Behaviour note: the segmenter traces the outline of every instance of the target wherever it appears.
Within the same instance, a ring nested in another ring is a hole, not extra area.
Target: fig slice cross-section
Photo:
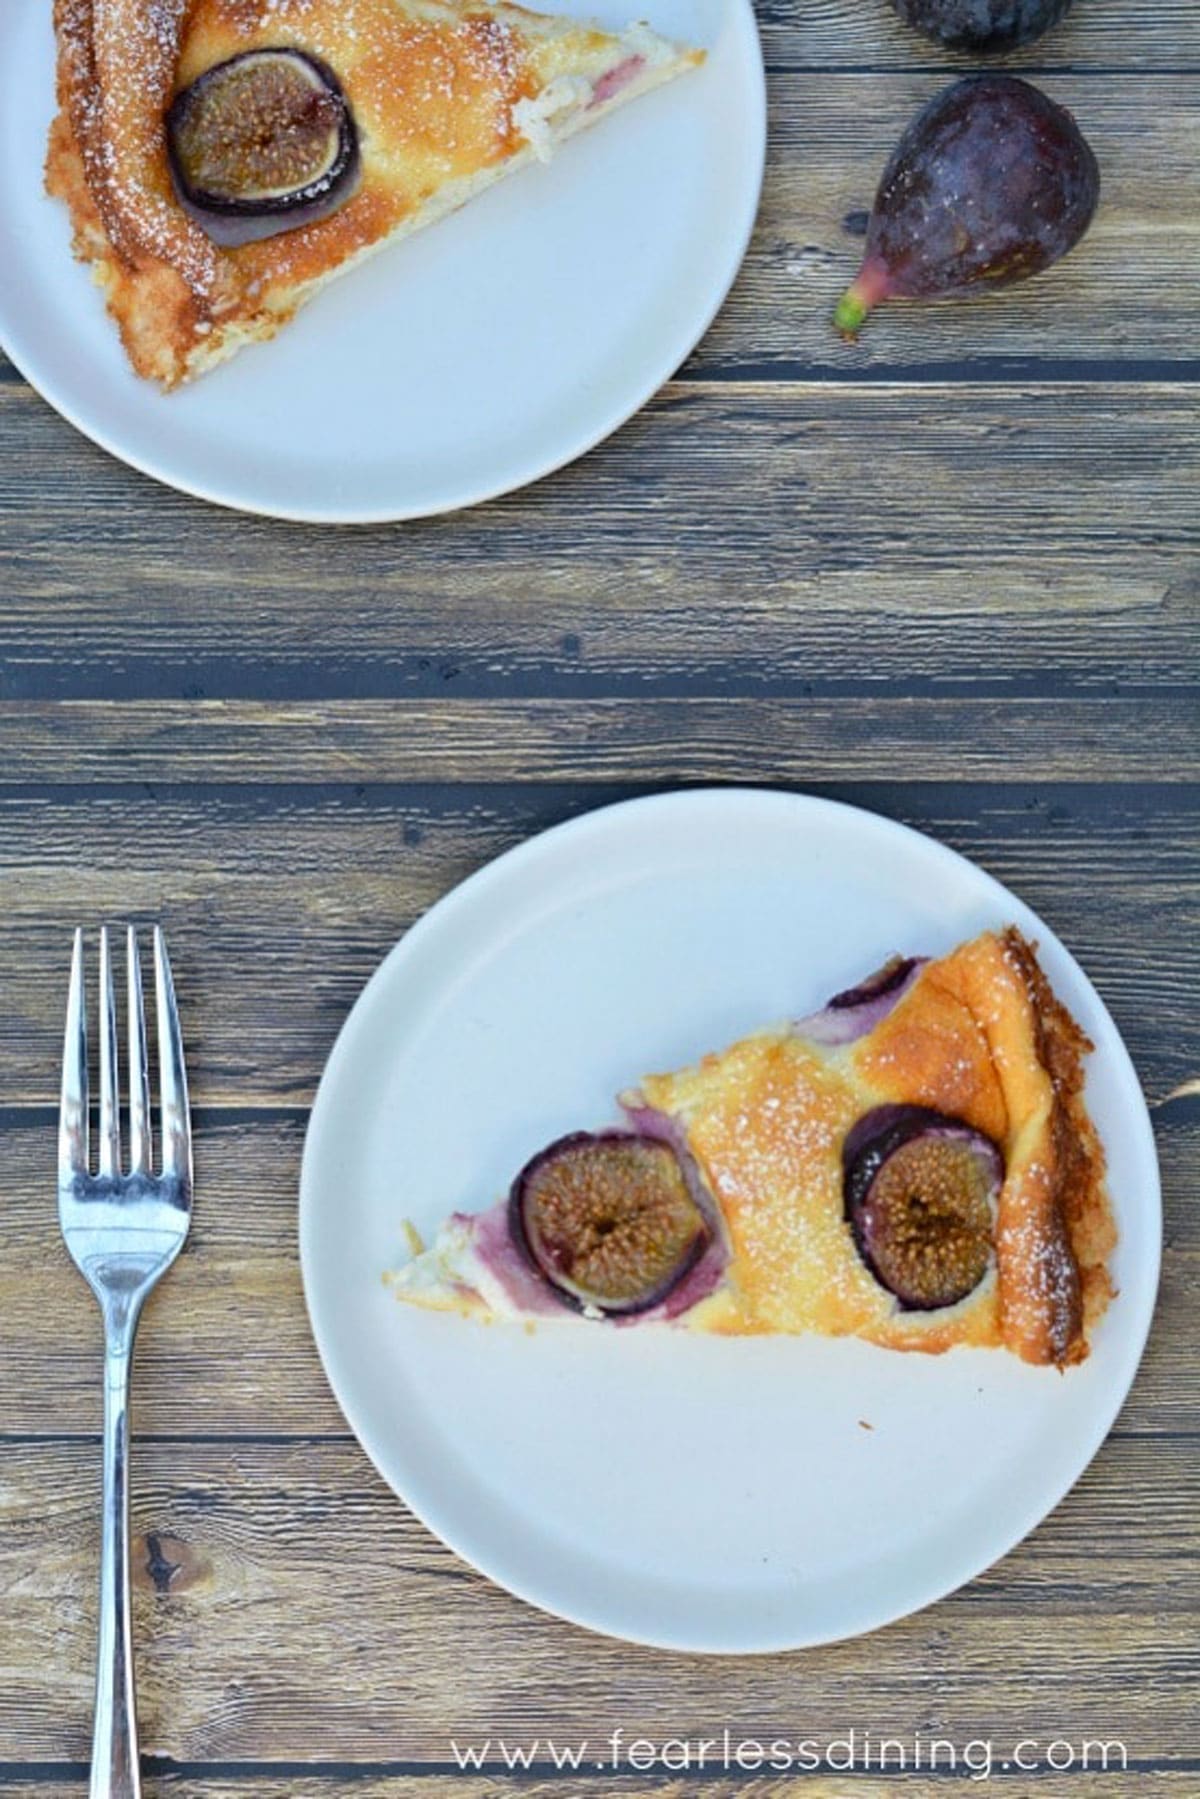
[[[210,68],[174,98],[166,120],[170,166],[181,204],[215,242],[230,247],[267,237],[322,218],[344,203],[355,185],[360,167],[355,123],[336,75],[319,59],[294,49],[269,48],[242,54]]]
[[[678,1155],[669,1143],[649,1135],[614,1131],[593,1134],[581,1131],[559,1139],[535,1156],[516,1178],[509,1201],[512,1234],[537,1269],[562,1296],[586,1311],[610,1315],[640,1312],[659,1304],[695,1264],[711,1240],[711,1227],[693,1194]]]
[[[858,1121],[847,1137],[843,1153],[846,1216],[862,1259],[880,1284],[894,1295],[904,1310],[935,1310],[958,1303],[978,1286],[993,1259],[996,1205],[1004,1174],[1003,1157],[993,1140],[963,1122],[919,1105],[881,1106]]]

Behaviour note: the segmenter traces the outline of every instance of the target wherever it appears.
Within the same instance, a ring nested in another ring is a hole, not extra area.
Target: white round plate
[[[434,227],[394,246],[318,296],[273,342],[252,348],[169,397],[132,374],[90,274],[72,259],[67,211],[42,192],[42,160],[55,92],[50,0],[5,0],[0,9],[0,147],[7,186],[0,227],[0,347],[60,414],[114,455],[174,487],[231,507],[287,518],[341,523],[400,520],[466,506],[529,483],[583,453],[629,418],[683,362],[712,321],[742,261],[756,212],[765,152],[765,102],[761,53],[750,0],[652,0],[645,10],[660,33],[707,48],[707,64],[642,98],[568,143],[550,164],[518,172]],[[628,0],[545,0],[546,6],[622,28],[636,10]]]
[[[1022,1538],[1064,1496],[1104,1439],[1133,1379],[1153,1313],[1162,1217],[1153,1137],[1139,1084],[1112,1020],[1080,967],[1025,905],[958,854],[884,818],[814,798],[748,789],[686,792],[617,805],[556,828],[497,859],[438,903],[387,957],[355,1005],[327,1065],[312,1114],[300,1190],[301,1255],[309,1311],[326,1372],[347,1419],[385,1479],[450,1547],[516,1595],[595,1630],[669,1648],[743,1653],[809,1645],[862,1633],[929,1603],[981,1572]],[[429,1235],[447,1212],[490,1205],[533,1151],[566,1130],[615,1120],[614,1094],[646,1070],[676,1066],[778,1017],[806,1013],[899,950],[937,954],[986,928],[1013,922],[1036,938],[1053,984],[1095,1042],[1087,1094],[1107,1149],[1120,1236],[1114,1271],[1120,1293],[1097,1330],[1089,1361],[1063,1375],[999,1352],[959,1349],[940,1357],[890,1352],[853,1340],[704,1338],[666,1327],[618,1330],[573,1319],[525,1330],[406,1308],[385,1289],[381,1271],[403,1259],[402,1219]]]

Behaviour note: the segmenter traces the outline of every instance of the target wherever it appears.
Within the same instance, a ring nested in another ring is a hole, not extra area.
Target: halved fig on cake
[[[225,247],[234,247],[281,233],[328,216],[348,199],[357,184],[360,165],[357,129],[343,91],[333,71],[317,58],[294,48],[268,48],[247,52],[212,67],[176,96],[166,116],[169,162],[180,203],[212,240]]]
[[[930,1311],[957,1304],[981,1283],[994,1255],[996,1206],[1004,1178],[1004,1158],[994,1141],[961,1120],[918,1105],[886,1105],[869,1112],[848,1132],[843,1149],[845,1214],[861,1257],[874,1276],[907,1310]]]
[[[536,1155],[517,1176],[510,1197],[510,1226],[514,1240],[558,1294],[583,1311],[626,1316],[658,1306],[695,1265],[711,1241],[711,1228],[673,1147],[662,1139],[642,1134],[611,1131],[598,1133],[577,1132],[561,1138]]]

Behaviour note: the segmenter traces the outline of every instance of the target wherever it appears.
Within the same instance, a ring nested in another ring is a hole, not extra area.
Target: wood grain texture
[[[145,1799],[175,1799],[176,1795],[197,1793],[207,1799],[322,1799],[349,1792],[357,1799],[513,1799],[578,1799],[578,1794],[601,1790],[599,1781],[589,1784],[569,1775],[449,1774],[439,1768],[382,1774],[343,1763],[326,1772],[301,1768],[281,1779],[257,1768],[217,1767],[203,1763],[178,1767],[153,1764],[143,1778]],[[794,1799],[798,1791],[804,1799],[899,1799],[944,1799],[948,1790],[970,1794],[979,1784],[962,1775],[956,1783],[942,1771],[936,1779],[907,1774],[899,1786],[894,1772],[884,1779],[867,1774],[650,1778],[624,1774],[607,1790],[622,1799]],[[1066,1791],[1075,1799],[1185,1799],[1195,1799],[1196,1766],[1137,1768],[1130,1762],[1127,1773],[1077,1773],[1057,1779],[1041,1773],[1033,1790],[1020,1774],[994,1774],[991,1785],[1009,1795],[1035,1790],[1054,1799]],[[88,1789],[85,1772],[53,1768],[35,1782],[24,1778],[3,1785],[5,1799],[47,1799],[50,1794],[82,1799]]]
[[[935,1608],[872,1635],[866,1663],[863,1642],[765,1658],[694,1657],[606,1641],[532,1610],[459,1563],[399,1506],[354,1445],[323,1442],[224,1445],[145,1442],[138,1446],[132,1507],[139,1575],[136,1605],[144,1750],[182,1763],[332,1760],[449,1764],[454,1742],[604,1739],[618,1725],[632,1738],[709,1737],[727,1723],[736,1737],[837,1735],[855,1723],[875,1736],[920,1730],[957,1737],[1120,1736],[1134,1761],[1178,1762],[1192,1753],[1192,1706],[1182,1671],[1195,1644],[1196,1569],[1177,1553],[1194,1527],[1195,1484],[1180,1440],[1113,1439],[1052,1517],[997,1567]],[[89,1443],[5,1445],[5,1528],[0,1546],[5,1602],[6,1691],[0,1754],[11,1761],[78,1761],[87,1756],[99,1450]],[[1154,1495],[1154,1535],[1133,1497]]]
[[[1162,683],[1195,688],[1200,586],[1200,415],[1189,389],[1063,385],[959,388],[912,383],[883,390],[780,383],[679,384],[591,456],[531,490],[449,520],[342,533],[242,519],[167,492],[110,462],[19,388],[0,386],[0,510],[6,599],[0,618],[1,697],[376,697],[457,694],[809,693],[815,691],[941,693],[948,680],[982,692],[1140,691]]]
[[[0,1092],[8,1105],[56,1102],[64,988],[71,930],[81,922],[162,917],[170,937],[187,1037],[193,1100],[204,1107],[308,1104],[334,1037],[363,983],[398,936],[441,894],[483,862],[542,828],[646,788],[604,784],[564,787],[527,782],[514,785],[161,786],[147,783],[0,790],[0,889],[9,959],[0,1027]],[[936,783],[840,782],[813,789],[899,817],[971,856],[1023,896],[1072,948],[1092,975],[1126,1037],[1151,1098],[1160,1097],[1200,1068],[1193,997],[1200,980],[1195,873],[1200,827],[1200,793],[1184,786],[972,784],[949,779]],[[775,745],[748,742],[739,772],[746,781],[774,779]],[[946,775],[956,770],[957,745],[947,745]],[[814,1005],[826,996],[820,991],[795,998]],[[652,785],[656,767],[643,761],[642,774]]]
[[[0,702],[0,762],[8,785],[85,783],[271,785],[285,769],[289,784],[512,782],[609,784],[652,772],[659,781],[686,782],[743,776],[749,742],[771,745],[771,774],[778,782],[818,782],[834,758],[844,778],[872,779],[884,744],[915,782],[944,776],[949,742],[962,780],[1194,784],[1200,774],[1200,729],[1194,692],[1170,689],[1137,697],[1086,695],[1008,699],[947,696],[934,710],[919,696],[782,699],[581,698],[568,706],[546,698],[377,700],[296,701],[195,700]]]
[[[135,1365],[134,1414],[138,1438],[169,1437],[184,1445],[192,1437],[347,1437],[346,1426],[323,1379],[303,1307],[295,1215],[304,1117],[216,1113],[197,1120],[197,1204],[187,1251],[149,1305]],[[100,1425],[99,1320],[86,1289],[54,1235],[48,1165],[52,1150],[53,1122],[10,1116],[0,1133],[4,1180],[4,1255],[0,1260],[0,1363],[7,1373],[0,1425],[0,1458],[6,1456],[5,1435],[94,1437]],[[1167,1461],[1181,1464],[1191,1452],[1179,1433],[1200,1439],[1200,1365],[1179,1350],[1195,1341],[1194,1319],[1200,1315],[1200,1218],[1194,1205],[1194,1170],[1200,1158],[1200,1121],[1190,1124],[1172,1107],[1157,1122],[1167,1226],[1159,1315],[1144,1367],[1118,1427],[1118,1435],[1156,1438]],[[1172,1550],[1161,1534],[1154,1539],[1165,1570]],[[403,1253],[397,1202],[396,1255]]]

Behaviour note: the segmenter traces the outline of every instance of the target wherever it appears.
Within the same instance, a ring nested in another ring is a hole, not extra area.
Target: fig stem
[[[834,324],[841,335],[850,342],[855,340],[870,311],[869,305],[858,296],[852,286],[845,291],[838,303],[834,313]]]
[[[863,264],[855,279],[842,295],[834,311],[834,325],[846,341],[853,342],[871,310],[887,295],[889,284],[886,268],[878,258],[869,258]]]

